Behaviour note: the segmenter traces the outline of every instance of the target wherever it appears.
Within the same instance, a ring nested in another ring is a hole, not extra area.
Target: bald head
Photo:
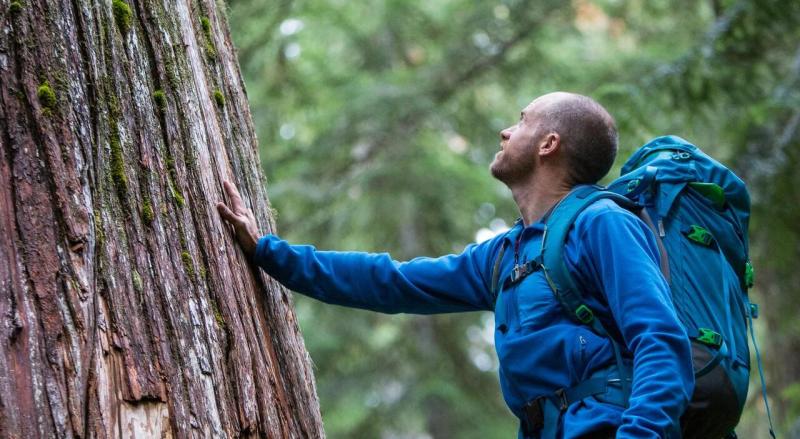
[[[617,150],[617,131],[613,117],[598,103],[587,96],[563,92],[556,92],[540,96],[529,105],[529,109],[537,114],[545,132],[555,132],[559,134],[569,170],[569,175],[573,184],[594,184],[606,175],[614,162]]]

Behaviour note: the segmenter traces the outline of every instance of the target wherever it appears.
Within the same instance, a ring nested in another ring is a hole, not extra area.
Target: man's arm
[[[359,252],[317,251],[314,247],[305,245],[291,245],[274,235],[268,235],[260,238],[254,258],[255,263],[280,282],[291,289],[327,303],[391,313],[399,312],[425,314],[494,309],[485,280],[485,275],[476,263],[486,259],[487,246],[470,245],[460,255],[450,255],[437,258],[419,258],[403,263],[392,260],[388,254],[375,254]]]
[[[628,349],[633,355],[633,380],[629,406],[623,413],[621,425],[616,438],[651,438],[666,437],[669,432],[676,431],[679,419],[690,399],[694,384],[690,343],[673,307],[668,286],[659,269],[659,252],[654,237],[645,224],[628,212],[607,208],[592,216],[583,226],[577,228],[580,232],[576,269],[582,273],[585,281],[597,285],[606,299],[614,320]]]
[[[460,255],[450,255],[437,258],[419,258],[403,263],[392,260],[388,254],[374,254],[359,252],[342,252],[318,251],[312,246],[290,244],[274,235],[269,235],[259,238],[252,214],[244,206],[235,187],[226,181],[225,188],[231,201],[231,208],[220,202],[218,208],[222,217],[236,228],[237,239],[253,262],[290,289],[329,303],[390,313],[402,312],[424,314],[493,309],[493,299],[489,291],[487,280],[490,275],[492,261],[499,239],[477,245],[469,245]]]

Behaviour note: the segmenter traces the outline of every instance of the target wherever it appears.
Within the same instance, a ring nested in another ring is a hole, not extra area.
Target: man
[[[251,212],[244,208],[234,186],[224,183],[233,209],[222,203],[217,204],[222,217],[234,226],[239,242],[256,265],[291,289],[329,303],[393,313],[401,312],[425,314],[493,309],[496,323],[495,344],[500,362],[500,382],[507,405],[520,420],[520,438],[659,438],[680,436],[679,418],[690,398],[694,384],[689,341],[676,316],[670,298],[668,286],[659,269],[659,252],[653,235],[639,218],[608,200],[597,201],[579,215],[563,249],[567,264],[589,307],[623,350],[625,374],[617,369],[611,341],[572,321],[561,307],[540,270],[494,293],[491,286],[497,260],[502,285],[515,266],[538,257],[548,212],[577,185],[594,184],[610,170],[617,151],[617,134],[613,119],[602,106],[586,96],[560,92],[539,97],[523,109],[519,122],[501,132],[501,148],[491,164],[491,174],[509,187],[522,216],[508,233],[466,248],[460,255],[415,259],[400,264],[385,254],[318,251],[310,246],[292,246],[272,234],[260,238]],[[546,408],[547,404],[594,378],[602,377],[604,391]],[[610,390],[626,376],[632,377],[629,396]]]

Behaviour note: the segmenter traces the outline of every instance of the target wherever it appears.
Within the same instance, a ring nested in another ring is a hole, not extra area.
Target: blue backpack
[[[681,419],[682,435],[688,438],[711,438],[734,437],[733,429],[739,421],[748,391],[750,363],[747,330],[749,325],[764,389],[761,361],[752,331],[752,319],[757,317],[758,307],[750,302],[747,292],[753,283],[753,270],[748,257],[748,229],[750,201],[744,182],[730,170],[685,140],[675,136],[665,136],[654,139],[640,148],[622,167],[622,176],[606,187],[584,186],[574,190],[555,207],[547,219],[542,254],[542,269],[556,297],[566,311],[575,321],[590,326],[596,333],[608,337],[607,332],[585,304],[566,266],[563,249],[570,228],[584,208],[602,198],[609,198],[635,213],[646,222],[657,236],[662,256],[662,271],[669,283],[676,312],[691,338],[696,384],[690,405]],[[620,373],[626,373],[618,343],[612,339]],[[630,377],[622,376],[623,392],[630,394]]]

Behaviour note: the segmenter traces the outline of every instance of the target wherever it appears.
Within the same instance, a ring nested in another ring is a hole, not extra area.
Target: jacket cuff
[[[268,255],[269,241],[273,235],[268,234],[259,238],[256,248],[251,259],[251,261],[254,265],[258,266],[262,265],[259,263],[264,260]]]

